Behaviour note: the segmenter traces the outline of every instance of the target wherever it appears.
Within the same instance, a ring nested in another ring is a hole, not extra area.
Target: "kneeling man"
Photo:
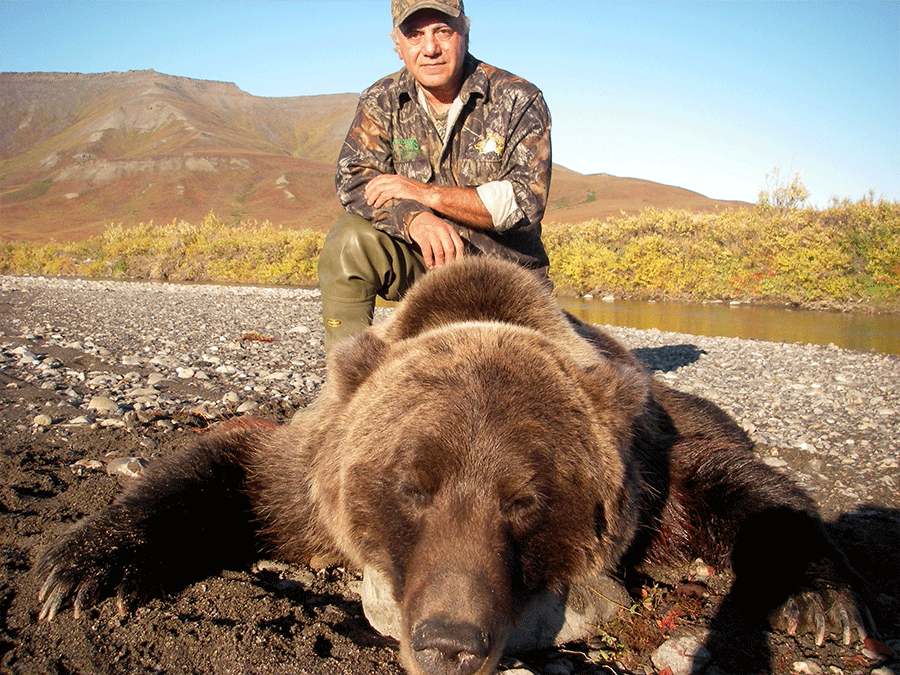
[[[510,259],[546,279],[549,262],[541,238],[541,224],[550,184],[551,166],[550,116],[541,92],[526,80],[475,59],[468,51],[469,22],[461,0],[430,1],[392,0],[393,41],[405,68],[375,83],[361,95],[356,115],[341,152],[336,177],[338,195],[347,213],[336,222],[326,239],[318,262],[327,352],[341,338],[358,333],[371,323],[376,296],[395,301],[427,270],[468,254],[480,254]]]

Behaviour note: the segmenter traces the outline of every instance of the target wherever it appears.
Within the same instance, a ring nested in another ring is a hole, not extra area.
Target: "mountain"
[[[195,223],[211,210],[226,220],[258,220],[325,231],[341,212],[333,187],[334,164],[355,110],[357,94],[270,98],[252,96],[231,83],[197,80],[149,71],[91,74],[63,73],[0,73],[0,238],[7,240],[74,240],[101,233],[109,223],[168,222],[176,218]],[[636,179],[599,175],[586,176],[555,165],[546,221],[573,222],[637,211],[648,206],[711,210],[744,204],[712,200],[691,191]]]

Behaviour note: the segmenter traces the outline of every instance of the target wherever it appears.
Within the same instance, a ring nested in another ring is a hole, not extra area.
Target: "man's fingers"
[[[384,204],[393,199],[410,199],[422,202],[427,186],[415,180],[402,175],[390,174],[382,174],[371,179],[366,185],[364,192],[367,203],[374,208],[382,208]]]
[[[445,264],[453,260],[463,257],[465,250],[463,240],[450,223],[429,213],[423,213],[413,220],[409,230],[410,236],[419,246],[428,269]]]

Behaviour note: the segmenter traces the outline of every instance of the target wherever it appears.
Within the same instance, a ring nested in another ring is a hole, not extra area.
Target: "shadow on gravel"
[[[783,526],[790,513],[772,514],[770,523],[760,523],[759,535],[735,547],[734,567],[738,572],[734,583],[710,624],[710,634],[704,646],[717,666],[731,673],[775,672],[774,658],[765,629],[768,614],[780,606],[796,590],[781,550],[808,550],[817,544],[812,541],[795,541],[796,528]],[[835,521],[823,523],[827,532],[855,570],[865,579],[871,592],[870,610],[883,641],[900,639],[900,511],[882,507],[862,506],[853,512],[840,515]],[[900,655],[894,653],[890,665],[900,664]]]
[[[681,344],[656,347],[646,347],[634,349],[632,353],[652,371],[669,372],[694,363],[707,352],[692,344]]]

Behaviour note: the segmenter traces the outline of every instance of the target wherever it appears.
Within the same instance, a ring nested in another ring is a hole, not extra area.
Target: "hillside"
[[[334,163],[356,106],[357,94],[277,98],[255,97],[228,83],[197,80],[147,71],[93,74],[59,73],[0,73],[0,238],[9,241],[73,241],[102,232],[108,223],[168,222],[176,218],[195,222],[211,210],[228,220],[267,220],[287,226],[325,230],[341,211],[333,186]],[[709,211],[742,203],[716,201],[690,191],[632,178],[579,174],[556,165],[546,221],[573,222],[638,211],[649,206]]]

